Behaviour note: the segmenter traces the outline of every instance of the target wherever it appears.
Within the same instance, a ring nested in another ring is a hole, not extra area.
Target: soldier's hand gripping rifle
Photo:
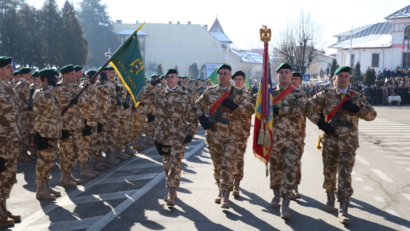
[[[25,110],[29,111],[32,111],[33,107],[33,96],[35,89],[35,83],[36,85],[35,77],[33,77],[34,79],[33,84],[34,82],[33,86],[34,87],[30,89],[30,96],[27,109]]]
[[[121,89],[122,90],[120,86],[118,84],[118,78],[116,81],[116,104],[117,106],[121,106],[122,99],[122,95],[120,93]]]
[[[130,94],[128,91],[127,94],[126,100],[123,104],[124,109],[128,109],[130,106],[129,102],[130,100]]]
[[[221,105],[218,106],[218,107],[215,111],[208,119],[209,122],[211,126],[211,129],[214,133],[216,130],[215,124],[218,122],[228,125],[229,124],[229,120],[225,118],[221,117],[221,113],[224,112],[232,112],[232,111],[225,107]],[[232,94],[234,89],[236,88],[232,87],[230,94],[227,98],[232,100],[239,94],[241,94],[242,90],[242,89],[237,93],[234,95]]]

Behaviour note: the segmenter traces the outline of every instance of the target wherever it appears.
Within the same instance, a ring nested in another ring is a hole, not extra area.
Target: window
[[[404,31],[404,39],[410,39],[410,26],[407,26]]]
[[[354,61],[355,55],[353,54],[352,53],[351,58],[350,67],[354,67]]]
[[[379,67],[379,54],[372,54],[372,67]]]
[[[410,66],[410,61],[409,63],[410,55],[409,53],[403,53],[403,67],[404,69],[408,69]]]

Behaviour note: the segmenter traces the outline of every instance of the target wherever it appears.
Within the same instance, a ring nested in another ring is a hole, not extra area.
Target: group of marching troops
[[[66,65],[59,70],[45,69],[31,73],[30,68],[23,68],[13,74],[12,58],[2,56],[0,60],[0,212],[0,225],[10,225],[22,218],[7,211],[6,204],[15,180],[18,161],[30,161],[36,157],[27,153],[32,140],[36,148],[37,159],[36,171],[37,185],[36,197],[40,199],[54,199],[62,194],[49,187],[50,170],[55,164],[58,153],[60,158],[61,186],[73,187],[82,182],[71,174],[78,160],[81,166],[80,177],[92,178],[116,164],[144,148],[138,141],[145,127],[145,144],[154,145],[162,157],[168,191],[164,199],[168,206],[175,206],[181,175],[182,161],[185,151],[185,145],[191,142],[200,124],[206,131],[206,139],[213,164],[215,181],[217,186],[215,202],[221,204],[221,208],[230,209],[229,198],[231,191],[234,196],[240,196],[240,182],[243,178],[244,156],[251,131],[251,119],[255,112],[256,96],[246,90],[244,71],[233,72],[227,63],[217,68],[219,84],[215,85],[201,80],[191,81],[186,76],[179,76],[177,70],[169,68],[163,76],[154,75],[136,97],[137,105],[120,79],[116,78],[116,70],[112,67],[105,67],[97,78],[92,78],[98,71],[88,70],[84,79],[81,66]],[[273,208],[281,207],[281,218],[290,218],[290,200],[301,198],[298,187],[301,182],[301,159],[304,149],[306,117],[322,130],[320,138],[324,168],[324,188],[327,195],[326,209],[334,212],[336,197],[340,203],[338,220],[343,223],[349,223],[348,210],[349,199],[352,194],[351,177],[358,141],[358,119],[375,120],[376,111],[361,99],[360,93],[352,91],[348,86],[350,79],[350,68],[345,66],[338,69],[334,75],[335,88],[322,91],[311,98],[299,88],[302,81],[300,73],[292,72],[290,64],[282,63],[276,70],[279,83],[273,90],[273,100],[270,113],[273,117],[273,132],[270,159],[270,187],[274,195],[271,204]],[[342,118],[344,122],[349,122],[351,126],[331,122],[340,110],[344,111]]]

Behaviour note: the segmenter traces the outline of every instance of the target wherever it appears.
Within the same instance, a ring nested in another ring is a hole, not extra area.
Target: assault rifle
[[[232,112],[232,111],[225,107],[221,105],[218,106],[218,107],[215,111],[208,119],[208,120],[211,125],[211,129],[214,133],[216,130],[215,126],[217,122],[219,122],[227,125],[229,124],[229,120],[225,118],[221,117],[221,113],[226,112]],[[233,100],[236,96],[242,92],[242,89],[237,93],[234,95],[232,94],[234,89],[236,88],[232,87],[230,94],[227,98],[227,99],[231,99]]]
[[[34,87],[30,89],[30,96],[28,104],[28,108],[27,109],[28,111],[32,111],[33,109],[33,96],[35,89],[35,83],[36,85],[35,77],[33,77],[34,79],[33,84],[34,82],[33,86]]]

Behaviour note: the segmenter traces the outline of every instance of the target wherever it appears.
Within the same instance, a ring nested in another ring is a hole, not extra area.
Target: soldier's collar
[[[225,88],[224,88],[219,85],[218,86],[218,90],[222,90],[225,91],[230,90],[231,84],[230,84]]]
[[[9,86],[11,84],[9,82],[3,79],[0,79],[0,83],[5,86]]]
[[[279,90],[277,91],[285,89],[290,86],[291,86],[290,82],[289,85],[286,87],[281,87],[279,83],[276,87],[276,90]]]

